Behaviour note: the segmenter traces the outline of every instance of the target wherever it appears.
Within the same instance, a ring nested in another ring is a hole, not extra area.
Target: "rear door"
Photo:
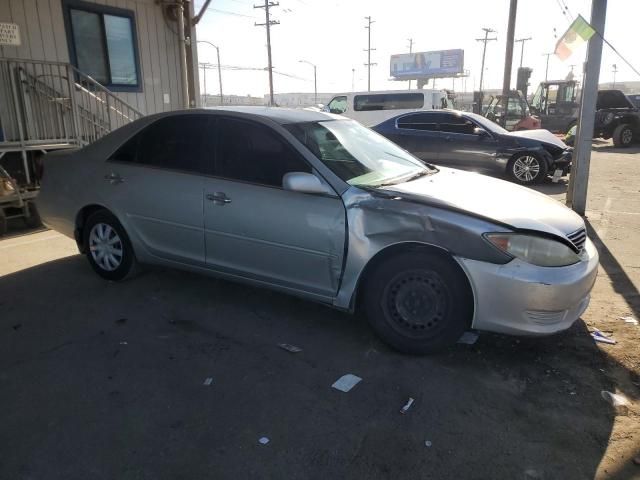
[[[274,129],[261,123],[235,118],[220,117],[217,121],[217,141],[207,150],[216,151],[214,177],[206,179],[204,210],[206,261],[211,268],[296,290],[300,290],[328,298],[335,296],[341,275],[346,233],[345,209],[340,197],[336,195],[310,194],[282,189],[282,178],[288,172],[305,172],[312,173],[312,169],[300,153],[296,150]]]
[[[439,112],[419,112],[405,115],[397,119],[392,141],[396,143],[419,158],[428,162],[438,162],[443,143],[443,138],[438,129]]]
[[[120,219],[131,236],[136,236],[150,254],[162,258],[187,263],[204,264],[203,197],[204,175],[210,172],[210,161],[202,155],[202,140],[208,129],[208,115],[185,114],[166,117],[159,119],[134,136],[111,156],[100,173],[106,185],[104,202]]]

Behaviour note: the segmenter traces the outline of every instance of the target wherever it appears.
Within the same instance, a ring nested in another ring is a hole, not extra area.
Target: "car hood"
[[[523,130],[514,132],[510,132],[505,134],[511,137],[532,139],[537,140],[544,143],[550,144],[563,149],[567,149],[567,145],[559,138],[547,130],[541,129],[537,129],[533,130]]]
[[[411,200],[464,211],[508,225],[515,229],[533,230],[555,235],[564,236],[585,226],[582,218],[559,202],[534,190],[480,174],[439,167],[440,172],[405,183],[383,187],[385,191],[395,192]]]

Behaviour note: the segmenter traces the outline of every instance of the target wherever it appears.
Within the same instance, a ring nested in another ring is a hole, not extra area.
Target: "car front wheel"
[[[613,141],[615,147],[621,147],[625,148],[630,146],[633,142],[635,137],[633,128],[627,124],[622,124],[617,126],[613,134]]]
[[[96,273],[106,279],[114,281],[122,280],[132,272],[135,265],[135,256],[127,234],[115,216],[105,210],[101,210],[92,214],[88,219],[83,229],[85,251],[90,264]]]
[[[473,312],[473,299],[466,276],[453,260],[429,252],[409,252],[390,257],[377,266],[364,284],[364,304],[368,320],[375,333],[386,343],[398,351],[413,354],[424,354],[434,352],[455,343],[470,325]]]
[[[538,182],[545,178],[548,168],[546,162],[542,160],[532,153],[523,153],[515,156],[510,160],[507,166],[507,173],[511,179],[517,183],[524,185],[530,185]]]

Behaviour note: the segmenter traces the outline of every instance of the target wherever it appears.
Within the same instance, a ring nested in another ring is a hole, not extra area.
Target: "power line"
[[[376,49],[371,47],[371,27],[372,23],[376,23],[371,19],[371,16],[367,16],[363,18],[365,18],[368,23],[364,28],[368,30],[368,48],[363,51],[367,51],[367,63],[363,64],[367,67],[368,74],[367,75],[367,91],[371,91],[371,85],[370,81],[371,77],[371,66],[377,65],[377,63],[371,63],[371,51]]]
[[[270,8],[278,6],[280,2],[272,2],[268,0],[264,0],[264,5],[254,5],[254,8],[265,8],[265,23],[255,23],[255,26],[266,26],[267,43],[268,65],[269,85],[270,101],[270,105],[274,105],[273,75],[272,56],[271,52],[270,29],[271,25],[276,25],[280,23],[279,21],[270,19]]]

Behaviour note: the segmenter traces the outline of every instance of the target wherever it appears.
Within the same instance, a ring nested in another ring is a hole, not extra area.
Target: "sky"
[[[378,62],[371,69],[371,90],[407,89],[407,81],[390,81],[389,64],[391,55],[408,52],[410,37],[414,41],[413,52],[461,48],[465,53],[465,69],[471,72],[467,80],[438,79],[435,87],[471,91],[479,87],[483,43],[475,40],[484,36],[483,27],[492,28],[497,39],[487,44],[484,89],[501,88],[505,55],[509,0],[279,0],[279,6],[272,8],[272,19],[281,22],[271,28],[271,37],[275,93],[296,92],[313,92],[313,67],[299,60],[306,60],[317,65],[318,92],[336,93],[352,91],[352,81],[356,91],[367,90],[366,53],[367,43],[366,16],[372,16],[372,62]],[[224,69],[225,66],[260,69],[267,66],[266,29],[253,24],[265,22],[264,9],[255,9],[251,0],[213,0],[197,28],[197,40],[206,40],[220,47],[224,94],[263,96],[269,91],[267,71]],[[519,0],[515,38],[533,38],[525,43],[523,65],[533,68],[530,84],[533,90],[545,76],[546,53],[553,52],[557,39],[567,30],[572,18],[580,14],[589,21],[591,0]],[[640,72],[640,50],[636,47],[640,0],[609,0],[604,36]],[[600,83],[613,81],[613,64],[617,65],[616,81],[640,81],[639,77],[605,44],[600,75]],[[565,79],[573,64],[577,79],[581,76],[586,46],[563,62],[553,55],[549,58],[549,79]],[[199,61],[217,64],[215,48],[201,43],[198,47]],[[207,76],[207,93],[218,93],[217,71],[209,70]],[[520,62],[520,43],[514,49],[512,86],[515,87],[515,74]],[[205,0],[196,0],[196,13]],[[203,91],[203,76],[201,71],[200,82]]]

